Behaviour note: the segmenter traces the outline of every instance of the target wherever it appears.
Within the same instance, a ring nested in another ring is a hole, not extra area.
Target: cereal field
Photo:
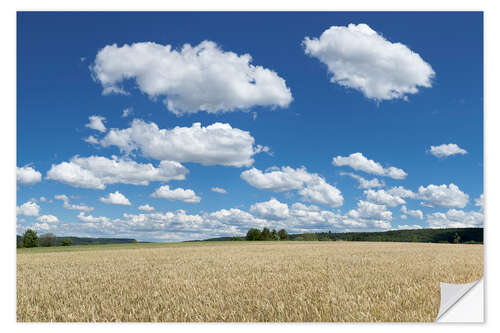
[[[21,322],[73,321],[80,322],[171,322],[286,322],[405,321],[434,321],[439,310],[440,294],[439,282],[466,283],[477,280],[483,276],[483,245],[362,242],[295,242],[217,242],[183,243],[160,245],[148,244],[109,246],[76,246],[68,248],[41,248],[17,250],[17,320]]]

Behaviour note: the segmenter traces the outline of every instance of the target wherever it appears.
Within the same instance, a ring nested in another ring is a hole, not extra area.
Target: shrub
[[[23,243],[23,247],[29,248],[34,247],[38,247],[39,245],[39,238],[36,232],[37,231],[35,231],[31,229],[27,229],[23,235],[22,240]]]
[[[52,233],[47,233],[45,234],[40,236],[39,241],[39,246],[44,247],[56,246],[56,236]]]
[[[71,246],[72,244],[72,240],[70,238],[67,238],[63,239],[63,240],[61,244],[61,246]]]

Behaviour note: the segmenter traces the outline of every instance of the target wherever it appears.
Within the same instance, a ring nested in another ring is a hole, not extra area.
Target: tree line
[[[21,237],[21,238],[17,240],[17,248],[25,248],[42,247],[46,247],[57,246],[57,237],[52,233],[48,233],[38,236],[37,232],[31,229],[27,229]],[[72,242],[71,238],[64,238],[61,243],[61,246],[71,246]]]
[[[273,228],[272,232],[269,228],[265,227],[261,230],[254,228],[249,229],[245,239],[249,241],[271,241],[288,240],[289,238],[287,231],[284,229],[277,231]]]

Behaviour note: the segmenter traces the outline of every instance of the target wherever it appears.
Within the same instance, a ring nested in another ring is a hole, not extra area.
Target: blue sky
[[[18,233],[29,227],[59,235],[131,237],[142,240],[169,241],[241,234],[251,227],[285,228],[292,232],[315,231],[357,231],[408,228],[483,226],[483,211],[478,198],[483,194],[483,21],[481,13],[341,13],[35,13],[18,13],[17,80]],[[161,164],[176,165],[176,180],[140,173],[147,167],[157,172]],[[113,204],[99,200],[119,191],[114,202],[128,200],[130,205]],[[92,116],[100,117],[105,128],[89,125]],[[373,182],[363,188],[353,176]],[[190,44],[194,51],[182,53],[183,44]],[[154,206],[154,211],[138,210],[141,205]],[[107,165],[119,165],[111,176]],[[226,189],[226,194],[211,191],[215,187]],[[120,167],[134,169],[123,174]],[[95,143],[83,141],[91,135]],[[400,170],[391,175],[390,166]],[[157,197],[150,196],[162,186]],[[133,110],[124,118],[125,109]]]

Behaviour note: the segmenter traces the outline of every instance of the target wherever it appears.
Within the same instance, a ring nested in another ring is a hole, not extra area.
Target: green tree
[[[23,247],[29,248],[34,247],[38,247],[39,243],[39,238],[36,232],[37,231],[35,231],[31,229],[27,229],[23,235],[22,240],[23,243]]]
[[[266,227],[264,227],[262,231],[261,236],[262,240],[267,241],[271,240],[273,238],[271,238],[272,236],[270,230]]]
[[[453,243],[457,244],[460,243],[461,238],[457,232],[455,232],[454,236]]]
[[[318,239],[317,235],[313,233],[304,233],[303,236],[304,240],[307,241],[317,241]]]
[[[48,233],[41,235],[39,238],[39,246],[44,247],[56,246],[56,236],[52,233]]]
[[[284,229],[282,229],[278,231],[278,235],[281,241],[282,240],[288,240],[288,234],[286,230]]]
[[[260,240],[262,239],[261,235],[261,231],[259,229],[253,228],[251,229],[249,229],[246,236],[246,240],[251,241],[255,241]]]
[[[71,238],[67,238],[63,239],[63,240],[61,244],[61,246],[70,246],[72,245],[72,241]]]
[[[235,236],[230,239],[233,241],[243,241],[243,238],[239,236]]]
[[[271,233],[271,239],[274,241],[278,240],[279,242],[280,238],[276,230],[277,229],[273,229]]]

